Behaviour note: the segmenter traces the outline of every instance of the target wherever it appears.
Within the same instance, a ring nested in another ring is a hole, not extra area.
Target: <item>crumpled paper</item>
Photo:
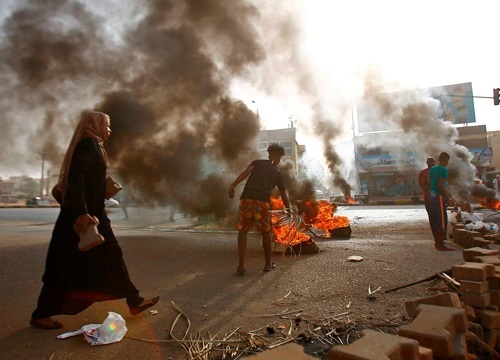
[[[351,256],[349,256],[347,260],[347,261],[354,262],[359,262],[364,260],[363,257],[355,255]]]
[[[124,336],[127,331],[126,322],[120,314],[113,312],[109,312],[108,316],[102,324],[91,324],[85,325],[80,329],[76,331],[64,333],[56,337],[59,339],[64,339],[81,334],[83,334],[86,341],[93,345],[102,345],[109,344],[120,341]]]

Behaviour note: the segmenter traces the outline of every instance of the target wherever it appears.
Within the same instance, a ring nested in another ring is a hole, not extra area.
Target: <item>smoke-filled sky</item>
[[[348,2],[253,0],[145,0],[139,1],[99,0],[10,0],[1,3],[0,61],[1,107],[0,130],[0,177],[39,173],[41,152],[45,154],[47,169],[56,174],[80,111],[88,109],[103,110],[111,116],[113,135],[106,145],[113,165],[122,180],[139,190],[145,202],[179,202],[199,213],[215,205],[205,189],[211,189],[216,194],[226,194],[225,184],[211,170],[221,164],[230,173],[240,172],[254,156],[252,142],[260,128],[287,128],[292,120],[298,129],[299,143],[306,145],[309,157],[320,161],[326,170],[328,183],[345,190],[354,186],[351,151],[344,150],[352,137],[353,99],[366,94],[430,87],[471,81],[475,95],[490,96],[494,87],[500,87],[496,69],[496,18],[500,5],[492,0],[470,5],[449,1],[432,2],[427,0],[415,2],[357,0]],[[463,183],[473,178],[467,151],[453,144],[456,133],[453,128],[440,122],[439,110],[433,100],[420,97],[377,106],[385,117],[401,123],[406,142],[414,142],[425,158],[429,152],[447,150],[462,162],[450,162],[451,173],[461,174]],[[492,130],[500,129],[500,107],[494,107],[492,99],[475,99],[477,121]],[[207,196],[191,204],[192,192]]]

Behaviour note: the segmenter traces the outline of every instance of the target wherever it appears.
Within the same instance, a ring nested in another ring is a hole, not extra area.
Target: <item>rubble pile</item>
[[[452,225],[452,230],[450,236],[455,243],[466,249],[475,247],[486,248],[495,243],[500,243],[500,235],[497,234],[498,228],[496,224],[484,222],[472,213],[467,213],[468,212],[457,212],[456,215],[450,217],[450,221]]]
[[[328,353],[328,360],[370,360],[374,359],[417,360],[449,359],[478,360],[500,359],[500,249],[490,249],[491,244],[500,243],[496,230],[492,231],[486,226],[473,231],[468,226],[472,222],[465,213],[459,213],[452,223],[453,228],[452,233],[453,241],[464,248],[463,253],[464,263],[451,267],[451,277],[438,274],[450,280],[445,281],[451,290],[440,294],[411,301],[405,303],[406,312],[411,321],[408,325],[401,325],[395,335],[369,329],[362,330],[362,337],[348,345],[333,346]],[[311,358],[298,349],[289,347],[282,357],[268,357],[274,359],[296,358],[307,359]],[[260,355],[264,359],[272,354]]]
[[[439,359],[500,359],[500,250],[489,249],[490,245],[498,241],[498,234],[481,231],[468,230],[458,215],[457,221],[453,223],[453,241],[465,248],[463,252],[464,263],[452,267],[451,272],[456,292],[449,292],[405,303],[406,311],[412,322],[399,328],[398,335],[382,334],[375,334],[370,330],[363,330],[364,336],[350,345],[333,347],[329,353],[329,360],[392,359],[426,360]]]

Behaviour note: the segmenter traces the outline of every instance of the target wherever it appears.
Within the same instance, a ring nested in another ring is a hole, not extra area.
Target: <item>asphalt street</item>
[[[458,251],[440,252],[434,250],[424,206],[362,206],[340,207],[337,213],[349,217],[353,234],[350,239],[344,240],[314,238],[320,249],[318,254],[293,256],[285,255],[280,247],[273,248],[273,260],[277,265],[275,272],[263,273],[263,256],[258,236],[249,236],[247,272],[244,276],[234,275],[237,263],[236,236],[231,218],[227,223],[201,222],[194,218],[176,215],[176,222],[168,222],[169,208],[129,208],[130,220],[124,220],[121,209],[110,209],[109,215],[116,235],[121,245],[132,280],[146,297],[161,295],[161,301],[153,308],[157,313],[146,312],[136,317],[131,317],[123,299],[95,304],[78,315],[55,317],[65,325],[64,329],[47,331],[31,328],[28,322],[39,294],[47,247],[58,209],[0,209],[0,315],[3,323],[0,329],[1,359],[189,359],[184,349],[172,340],[171,334],[180,339],[189,327],[189,335],[204,339],[240,331],[253,331],[268,326],[287,326],[289,321],[278,315],[290,311],[299,311],[303,319],[318,319],[343,314],[340,318],[355,322],[360,327],[369,327],[390,320],[395,324],[405,323],[404,302],[420,296],[429,296],[433,292],[424,284],[385,294],[381,290],[375,299],[367,299],[367,288],[388,289],[423,278],[463,262],[461,249],[452,244]],[[128,332],[120,342],[104,346],[90,346],[81,335],[64,340],[55,339],[63,332],[76,330],[87,324],[103,323],[109,311],[120,313],[126,321]],[[499,217],[494,211],[482,210],[481,214],[489,221],[498,223]],[[349,262],[348,256],[362,256],[363,262]],[[181,309],[185,316],[177,319]]]

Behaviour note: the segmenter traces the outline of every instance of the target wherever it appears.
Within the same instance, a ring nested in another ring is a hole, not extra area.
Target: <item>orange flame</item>
[[[318,229],[322,229],[328,233],[330,229],[331,230],[343,227],[347,227],[351,224],[347,217],[334,215],[334,206],[325,200],[315,201],[310,200],[305,203],[305,209],[302,213],[303,218],[305,223],[309,225]]]
[[[295,226],[291,225],[279,224],[279,215],[273,213],[271,216],[272,218],[272,223],[276,225],[273,226],[273,230],[275,237],[275,242],[282,244],[294,246],[294,245],[311,240],[310,236],[307,235],[299,231]],[[284,208],[284,202],[279,198],[271,197],[271,209],[275,210],[279,210]]]
[[[273,231],[275,236],[275,240],[277,243],[294,246],[300,243],[309,241],[311,238],[307,235],[300,231],[294,226],[274,226]]]
[[[477,196],[476,195],[476,199],[480,205],[480,206],[493,209],[494,210],[500,210],[500,200],[496,198],[492,199],[489,199],[485,197]]]
[[[303,219],[302,227],[311,226],[315,228],[324,230],[327,233],[326,238],[330,236],[330,230],[349,226],[350,222],[348,218],[344,216],[333,215],[336,209],[336,205],[332,204],[325,200],[310,200],[301,203],[300,206],[301,215]],[[273,231],[275,235],[275,241],[278,243],[284,243],[293,245],[310,240],[309,236],[303,233],[293,226],[282,226],[273,226]],[[283,209],[284,205],[281,199],[272,197],[271,200],[271,209],[276,210]],[[279,215],[272,214],[272,220],[275,225],[278,221]],[[292,239],[290,244],[290,239]]]

